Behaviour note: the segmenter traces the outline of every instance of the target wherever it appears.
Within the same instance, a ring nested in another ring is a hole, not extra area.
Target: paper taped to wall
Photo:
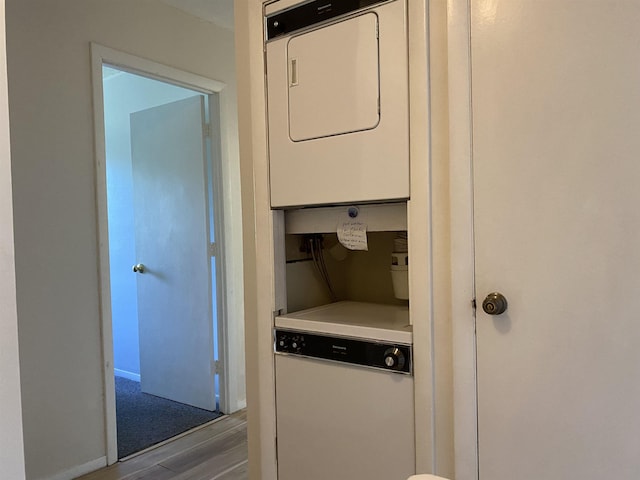
[[[337,230],[337,236],[340,243],[349,250],[361,250],[368,251],[367,235],[366,233],[367,225],[360,221],[350,218],[339,223]]]

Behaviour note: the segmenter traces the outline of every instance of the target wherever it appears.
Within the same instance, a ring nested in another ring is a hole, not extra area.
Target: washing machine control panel
[[[341,337],[283,329],[274,329],[274,349],[277,354],[286,354],[339,362],[407,374],[412,374],[411,345],[396,344],[363,339]]]
[[[299,333],[285,332],[280,332],[276,337],[276,351],[284,352],[287,353],[302,354],[305,347],[305,339],[304,335]]]

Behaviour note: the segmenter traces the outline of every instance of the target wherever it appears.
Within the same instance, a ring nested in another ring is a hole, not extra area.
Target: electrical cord
[[[312,258],[315,267],[326,286],[332,303],[338,300],[333,289],[326,265],[323,252],[322,241],[322,236],[313,236],[309,238],[309,248]]]

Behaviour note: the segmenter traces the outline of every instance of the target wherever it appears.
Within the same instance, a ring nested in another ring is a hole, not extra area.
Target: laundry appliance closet
[[[422,54],[413,73],[409,69],[409,8],[426,20],[425,3],[409,4],[404,0],[326,2],[279,0],[264,5],[264,43],[266,70],[269,192],[273,298],[271,318],[277,447],[277,479],[404,479],[417,471],[432,471],[434,453],[431,439],[432,417],[424,407],[430,362],[428,340],[414,353],[414,332],[428,332],[430,319],[430,297],[418,291],[412,278],[428,279],[429,260],[428,217],[428,137],[422,135],[410,146],[411,124],[425,129],[428,106],[425,94],[417,95],[409,108],[410,83],[426,85],[426,25],[413,20],[420,28],[414,30]],[[412,185],[420,186],[412,196]]]

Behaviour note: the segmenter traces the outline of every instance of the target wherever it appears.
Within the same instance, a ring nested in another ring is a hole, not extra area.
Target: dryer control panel
[[[296,7],[272,14],[266,17],[266,38],[268,40],[300,30],[358,10],[378,3],[382,3],[389,0],[315,0]]]

